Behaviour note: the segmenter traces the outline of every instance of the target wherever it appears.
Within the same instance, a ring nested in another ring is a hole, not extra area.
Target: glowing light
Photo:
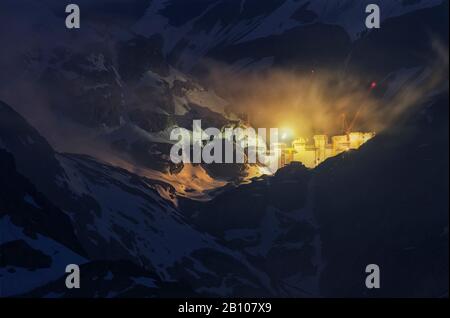
[[[374,89],[377,85],[377,83],[376,82],[372,82],[370,86],[371,89]]]
[[[292,138],[291,146],[287,146],[285,142],[279,144],[285,147],[280,148],[282,156],[279,157],[281,168],[291,162],[300,162],[308,168],[314,168],[327,159],[348,151],[358,149],[363,144],[375,136],[375,132],[349,132],[348,134],[331,136],[331,141],[327,135],[313,135],[313,142],[307,143],[306,139],[302,137]]]
[[[292,138],[294,134],[293,133],[292,129],[287,127],[283,128],[281,130],[280,136],[281,140],[286,140]]]

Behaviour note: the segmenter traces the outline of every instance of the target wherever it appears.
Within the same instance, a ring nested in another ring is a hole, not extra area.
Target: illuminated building
[[[345,135],[331,136],[331,144],[327,135],[314,135],[311,143],[307,138],[298,138],[293,141],[291,147],[287,147],[286,143],[278,143],[274,145],[274,149],[279,153],[279,166],[281,167],[286,165],[293,161],[300,162],[309,168],[313,168],[329,158],[337,155],[345,151],[353,149],[357,149],[363,144],[375,136],[375,133],[371,132],[351,132]]]

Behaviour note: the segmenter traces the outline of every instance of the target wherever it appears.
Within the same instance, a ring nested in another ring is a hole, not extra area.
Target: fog
[[[204,81],[208,83],[221,95],[230,102],[230,111],[246,116],[253,127],[266,127],[289,128],[298,136],[310,136],[314,134],[337,134],[342,132],[344,128],[350,128],[354,131],[371,131],[380,132],[392,125],[416,105],[426,102],[431,95],[448,87],[448,49],[435,40],[434,45],[436,58],[425,68],[416,68],[406,69],[379,80],[370,79],[362,71],[358,74],[346,73],[337,68],[333,70],[312,70],[303,73],[279,68],[253,72],[235,72],[228,66],[210,61],[206,62],[208,73]],[[347,120],[344,126],[344,115]]]

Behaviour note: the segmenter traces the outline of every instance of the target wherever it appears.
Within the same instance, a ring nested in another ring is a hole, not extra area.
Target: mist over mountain
[[[0,4],[0,297],[444,297],[448,297],[448,1],[378,1],[382,14],[382,28],[368,31],[364,23],[366,1],[240,0],[132,0],[77,1],[81,9],[81,29],[66,30],[64,7],[72,1],[3,0]],[[267,176],[258,164],[174,164],[170,159],[170,130],[177,127],[192,130],[192,120],[201,119],[203,127],[231,127],[238,126],[271,127],[287,124],[299,135],[340,134],[342,113],[357,117],[357,129],[377,132],[375,137],[359,148],[329,159],[311,170],[296,161]],[[71,291],[64,286],[66,264],[80,264],[83,288]],[[366,264],[378,264],[382,270],[382,288],[370,290],[364,285]],[[367,93],[372,82],[377,87]]]

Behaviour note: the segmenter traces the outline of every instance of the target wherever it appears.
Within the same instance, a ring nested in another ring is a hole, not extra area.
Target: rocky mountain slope
[[[267,1],[241,0],[196,1],[195,5],[181,0],[172,1],[153,1],[148,7],[144,16],[135,23],[133,29],[141,35],[160,35],[164,40],[164,51],[178,67],[190,69],[195,66],[203,56],[217,56],[218,53],[242,67],[269,65],[278,57],[272,51],[282,52],[283,48],[272,44],[280,42],[290,46],[292,56],[305,54],[305,50],[313,50],[318,53],[331,41],[337,44],[342,40],[353,41],[359,39],[366,33],[365,20],[361,18],[369,1],[355,1],[351,0],[335,1],[325,1],[271,0]],[[378,1],[382,14],[382,20],[400,16],[419,9],[433,7],[442,3],[442,1]],[[224,53],[230,51],[233,46],[243,48],[254,47],[250,56],[243,54],[235,57]],[[256,50],[255,43],[264,41],[273,45],[258,45]],[[334,53],[340,51],[337,46]],[[312,37],[316,41],[309,41]]]
[[[379,31],[365,32],[360,17],[365,1],[356,1],[247,0],[143,1],[80,1],[85,19],[79,32],[67,31],[63,26],[65,1],[4,1],[0,4],[1,39],[0,68],[0,107],[0,296],[38,297],[172,297],[176,296],[293,297],[448,297],[448,46],[448,1],[380,1],[384,26]],[[303,70],[332,67],[343,72],[361,71],[363,79],[379,81],[375,95],[381,101],[379,112],[392,105],[399,108],[395,122],[358,150],[343,153],[312,170],[293,163],[271,176],[259,176],[249,181],[249,166],[216,167],[205,165],[176,166],[167,159],[170,127],[189,127],[194,118],[201,118],[206,125],[221,126],[239,122],[226,101],[197,77],[205,58],[227,63],[236,71],[288,67]],[[64,267],[71,262],[81,265],[83,289],[67,290],[64,285]],[[382,274],[380,291],[365,289],[365,265],[380,264]],[[414,103],[402,102],[412,94]],[[20,19],[10,19],[21,11]]]
[[[34,240],[43,240],[43,246],[51,239],[55,244],[66,245],[82,254],[84,259],[74,253],[66,253],[59,262],[80,264],[90,260],[103,260],[107,261],[126,260],[154,273],[163,281],[185,281],[200,294],[220,295],[235,294],[250,295],[255,292],[270,294],[266,275],[252,268],[240,255],[220,245],[214,237],[201,232],[193,227],[173,204],[159,196],[158,192],[147,184],[146,179],[120,168],[113,167],[86,156],[55,153],[42,137],[8,106],[2,103],[0,107],[0,146],[2,150],[2,173],[5,177],[2,181],[2,245],[5,252],[10,250],[12,244],[19,244],[22,249],[31,249],[19,241],[31,241],[23,235],[38,237]],[[28,269],[26,263],[4,258],[3,270],[12,277],[2,280],[2,296],[26,292],[29,285],[21,286],[22,290],[15,290],[16,272],[21,282],[23,275],[33,276],[33,268]],[[49,281],[65,274],[59,264],[57,268],[47,269]],[[22,173],[33,182],[44,196],[40,197],[36,189],[23,177]],[[40,255],[48,264],[48,254],[57,253],[44,250]],[[32,153],[43,153],[42,157],[33,158]],[[17,265],[18,270],[8,266]],[[53,203],[47,203],[45,196]],[[17,173],[13,158],[17,163]],[[18,187],[10,186],[18,182]],[[210,261],[219,258],[220,262]],[[35,217],[39,223],[32,222]]]

